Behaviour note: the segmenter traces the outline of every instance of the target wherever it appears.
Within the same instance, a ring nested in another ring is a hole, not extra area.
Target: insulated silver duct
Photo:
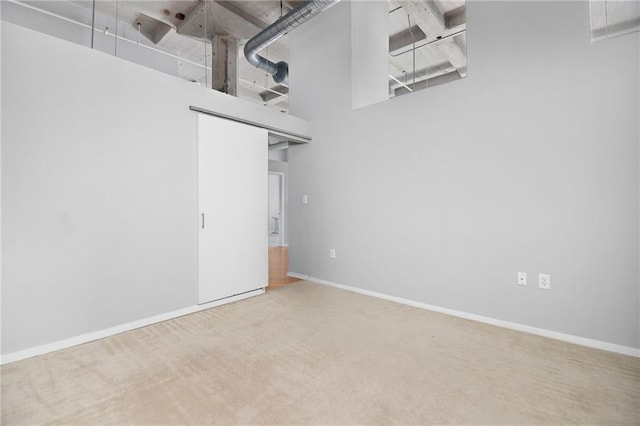
[[[297,7],[270,25],[247,42],[244,48],[244,54],[248,61],[254,66],[267,72],[273,76],[275,82],[287,84],[288,78],[288,64],[283,61],[275,63],[257,54],[257,52],[265,48],[279,39],[290,31],[319,13],[329,8],[341,0],[316,0],[314,1],[307,1],[303,4]]]

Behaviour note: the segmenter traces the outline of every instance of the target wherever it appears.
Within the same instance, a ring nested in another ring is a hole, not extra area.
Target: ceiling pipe
[[[272,75],[275,83],[288,84],[288,63],[283,61],[275,63],[257,54],[257,52],[267,47],[292,30],[316,15],[326,10],[341,0],[315,0],[305,2],[277,20],[248,41],[245,45],[244,50],[244,54],[247,60],[254,66],[267,72]]]

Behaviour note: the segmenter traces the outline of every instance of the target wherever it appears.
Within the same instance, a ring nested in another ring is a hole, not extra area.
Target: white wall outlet
[[[526,272],[518,272],[517,275],[517,284],[522,286],[526,286],[527,284]]]
[[[329,252],[329,257],[333,259],[337,258],[336,257],[336,253],[335,249],[330,249]]]
[[[548,274],[539,274],[539,288],[546,289],[550,289],[550,275]]]
[[[309,204],[308,203],[308,195],[306,194],[304,194],[302,198],[302,203],[305,205]]]

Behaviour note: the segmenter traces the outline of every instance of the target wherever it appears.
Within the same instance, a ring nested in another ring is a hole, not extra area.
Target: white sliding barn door
[[[221,118],[199,114],[198,119],[198,197],[199,221],[198,256],[199,303],[204,303],[266,287],[268,283],[268,135],[266,130]]]

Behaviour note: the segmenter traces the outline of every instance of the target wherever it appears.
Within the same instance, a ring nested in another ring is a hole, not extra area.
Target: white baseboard
[[[218,306],[259,295],[264,293],[265,289],[258,289],[249,292],[226,298],[203,304],[189,307],[157,315],[123,324],[102,330],[91,332],[70,338],[31,348],[6,354],[0,358],[0,365],[6,364],[82,344],[97,340],[146,326],[208,309]]]
[[[411,300],[362,289],[296,273],[289,272],[288,275],[293,277],[300,278],[316,283],[395,302],[431,311],[501,327],[570,343],[635,357],[640,357],[640,349],[620,345],[611,343],[567,334],[487,317],[427,304]]]
[[[306,275],[301,274],[289,271],[287,274],[287,276],[294,278],[302,279],[303,280],[307,280],[308,276]]]

